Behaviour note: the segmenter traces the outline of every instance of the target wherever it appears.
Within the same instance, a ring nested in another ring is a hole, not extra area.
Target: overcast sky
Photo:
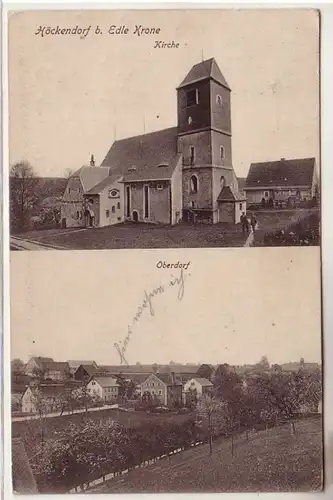
[[[50,356],[57,360],[80,359],[92,359],[103,364],[121,363],[113,343],[124,340],[145,295],[163,284],[165,291],[152,298],[153,316],[145,308],[138,322],[134,324],[126,356],[128,363],[166,363],[170,361],[242,364],[257,362],[262,355],[267,355],[270,361],[280,363],[303,358],[308,361],[320,361],[321,351],[320,264],[320,249],[316,247],[298,248],[205,249],[25,252],[11,252],[11,299],[12,357],[18,356],[25,360],[31,355]],[[155,268],[160,259],[169,262],[191,262],[186,273],[183,299],[178,300],[178,286],[167,286],[172,276],[179,277],[179,272]]]
[[[176,125],[176,88],[192,66],[204,58],[214,57],[232,90],[233,162],[237,175],[245,177],[251,162],[285,158],[314,156],[319,160],[319,128],[318,19],[316,11],[272,10],[264,11],[195,11],[69,12],[28,12],[14,15],[9,23],[10,145],[10,162],[29,160],[39,175],[50,176],[62,176],[67,169],[76,169],[89,161],[91,152],[95,154],[97,164],[103,160],[116,135],[118,139],[143,133],[145,123],[145,132]],[[84,39],[74,36],[35,36],[39,25],[47,27],[91,27],[91,33]],[[128,26],[131,33],[137,24],[162,29],[159,36],[113,36],[106,33],[111,24]],[[180,43],[180,49],[153,49],[155,38]],[[103,35],[93,35],[92,31],[98,25],[103,31]]]

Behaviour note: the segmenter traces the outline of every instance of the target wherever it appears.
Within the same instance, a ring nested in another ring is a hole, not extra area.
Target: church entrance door
[[[132,218],[134,222],[138,222],[138,213],[137,211],[133,211],[132,214]]]

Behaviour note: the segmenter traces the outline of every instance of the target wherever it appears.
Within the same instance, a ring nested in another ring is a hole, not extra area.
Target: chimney
[[[175,383],[175,371],[174,373],[172,370],[171,375],[172,384],[175,385],[176,381]]]
[[[90,166],[94,167],[95,165],[95,161],[93,153],[91,156],[90,162]]]

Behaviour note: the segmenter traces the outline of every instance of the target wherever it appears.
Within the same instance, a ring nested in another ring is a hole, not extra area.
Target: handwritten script
[[[185,285],[185,281],[190,274],[181,269],[178,277],[171,275],[169,282],[165,285],[161,285],[148,292],[145,289],[143,299],[137,310],[135,315],[133,317],[131,324],[128,325],[127,334],[123,341],[115,342],[114,347],[119,355],[121,364],[128,365],[126,358],[126,352],[133,333],[133,329],[139,322],[143,314],[146,312],[151,316],[155,316],[154,301],[156,297],[165,293],[167,288],[173,288],[177,290],[177,297],[180,301],[184,298]]]

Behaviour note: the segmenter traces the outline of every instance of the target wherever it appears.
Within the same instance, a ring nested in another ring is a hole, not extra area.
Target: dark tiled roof
[[[311,186],[312,182],[315,165],[315,158],[306,158],[302,159],[283,160],[258,163],[252,163],[247,177],[245,189],[250,188],[270,187],[307,186]]]
[[[157,373],[153,375],[157,376],[156,377],[167,385],[169,386],[176,385],[180,386],[183,384],[177,380],[176,379],[174,383],[171,374],[165,373]]]
[[[82,367],[89,375],[92,375],[96,373],[98,369],[92,364],[83,364],[78,367],[78,368]]]
[[[34,494],[38,493],[36,482],[32,472],[26,452],[23,444],[20,438],[12,438],[12,473],[13,489],[15,493],[28,494]]]
[[[181,88],[196,82],[210,78],[214,79],[216,81],[225,87],[230,90],[230,88],[220,70],[214,58],[201,62],[193,66],[187,75],[178,88]]]
[[[88,366],[94,365],[92,366],[96,365],[95,361],[91,360],[68,360],[67,362],[71,369],[72,368],[77,368],[81,365],[90,365]]]
[[[237,179],[238,183],[238,187],[239,191],[243,191],[246,183],[246,178],[242,178],[238,177]]]
[[[45,370],[50,371],[54,371],[65,372],[70,370],[69,366],[67,362],[57,362],[51,361],[53,362],[43,362],[42,364],[42,368]]]
[[[171,178],[179,156],[177,153],[177,128],[174,127],[150,133],[120,140],[114,142],[102,163],[102,166],[110,166],[111,175],[122,174],[125,182],[156,179],[161,180]]]
[[[222,202],[228,202],[245,201],[245,198],[239,192],[235,192],[228,186],[224,186],[221,191],[217,199],[217,201]]]

